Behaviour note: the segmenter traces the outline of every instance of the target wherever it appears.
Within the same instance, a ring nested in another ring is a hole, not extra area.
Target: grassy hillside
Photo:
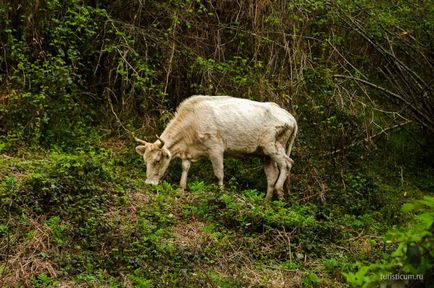
[[[0,8],[0,287],[375,287],[396,282],[408,287],[433,287],[434,259],[434,124],[433,63],[434,3],[428,0],[393,3],[389,1],[192,1],[115,1],[48,0],[44,1],[2,1]],[[153,187],[145,184],[146,173],[143,161],[134,151],[133,135],[152,141],[161,133],[181,101],[193,94],[228,95],[262,101],[274,101],[296,116],[300,130],[293,150],[292,193],[283,201],[264,202],[266,185],[260,158],[225,158],[225,191],[215,188],[210,162],[205,159],[191,167],[188,192],[180,192],[178,185],[181,169],[179,161],[172,162],[163,184]]]
[[[145,175],[143,166],[130,148],[114,142],[101,144],[107,148],[96,151],[78,151],[71,153],[28,150],[18,152],[13,155],[3,154],[0,159],[2,220],[0,227],[3,263],[1,273],[3,286],[66,287],[97,286],[132,287],[348,287],[344,273],[357,272],[356,262],[368,263],[397,261],[393,267],[375,267],[370,274],[378,275],[413,267],[409,259],[390,255],[400,245],[420,245],[421,252],[418,269],[403,271],[424,275],[427,286],[432,268],[432,245],[432,232],[433,198],[428,198],[415,209],[416,215],[407,209],[404,214],[400,209],[401,204],[432,191],[432,178],[415,175],[414,183],[411,176],[405,176],[402,183],[385,184],[382,176],[346,175],[346,188],[331,188],[323,202],[304,197],[299,191],[284,201],[264,202],[264,190],[241,189],[236,176],[230,179],[224,192],[213,186],[209,177],[198,176],[212,173],[208,169],[194,173],[187,192],[181,193],[174,183],[179,174],[172,170],[166,182],[153,188],[144,184]],[[242,166],[241,161],[228,161],[229,169]],[[397,230],[389,238],[385,237],[394,226]],[[252,173],[261,167],[245,167]]]

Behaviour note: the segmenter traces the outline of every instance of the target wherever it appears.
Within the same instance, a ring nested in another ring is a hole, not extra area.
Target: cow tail
[[[287,156],[290,157],[290,156],[295,139],[297,135],[298,130],[298,126],[297,123],[295,123],[294,128],[290,137],[289,142],[287,149]]]
[[[297,135],[298,130],[298,126],[296,122],[293,130],[289,140],[289,143],[287,149],[287,155],[289,159],[295,139]],[[284,185],[286,190],[289,196],[290,193],[291,183],[291,169],[289,169],[288,173],[287,178]],[[293,162],[290,163],[291,167],[292,167]],[[292,159],[291,160],[292,162]]]

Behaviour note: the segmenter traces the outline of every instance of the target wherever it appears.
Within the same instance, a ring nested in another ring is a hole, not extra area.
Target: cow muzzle
[[[146,179],[145,182],[146,184],[157,185],[158,185],[160,181],[156,179]]]

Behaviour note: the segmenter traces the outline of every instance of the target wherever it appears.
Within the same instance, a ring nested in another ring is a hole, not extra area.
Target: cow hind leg
[[[286,190],[288,195],[292,194],[291,193],[291,172],[292,166],[294,162],[291,158],[288,157],[287,165],[288,165],[288,173],[286,181],[284,182],[285,190]]]
[[[223,152],[221,151],[217,151],[210,153],[210,160],[211,160],[215,176],[217,177],[218,181],[218,185],[222,188],[224,184],[223,182],[224,176],[224,169],[223,156]]]
[[[288,125],[285,125],[285,127],[279,131],[281,133],[276,133],[276,141],[275,145],[277,153],[275,158],[279,158],[275,160],[278,164],[281,173],[276,183],[276,189],[278,193],[280,199],[282,199],[284,194],[284,186],[287,191],[289,196],[290,174],[292,166],[294,162],[289,156],[291,149],[296,133],[290,129]],[[289,152],[285,151],[285,147],[286,147],[289,140],[291,142],[288,151]]]
[[[278,196],[280,200],[283,200],[284,198],[284,184],[287,178],[288,172],[288,171],[285,166],[285,164],[281,165],[277,165],[279,166],[280,173],[277,181],[275,185],[275,188]]]
[[[267,181],[267,190],[266,199],[270,201],[272,199],[275,187],[275,184],[279,174],[278,168],[275,165],[275,164],[269,156],[265,156],[264,159],[264,171],[266,175]]]
[[[284,184],[288,176],[288,158],[283,147],[280,143],[273,143],[264,149],[264,153],[270,157],[277,165],[279,169],[280,173],[275,184],[275,188],[278,195],[279,199],[284,199]]]

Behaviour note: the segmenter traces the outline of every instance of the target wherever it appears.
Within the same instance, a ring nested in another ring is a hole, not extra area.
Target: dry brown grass
[[[242,287],[266,287],[275,288],[298,287],[303,287],[302,281],[303,273],[301,270],[293,270],[285,269],[276,265],[271,265],[267,266],[262,264],[257,264],[248,251],[227,251],[215,264],[209,265],[199,265],[195,267],[193,275],[203,275],[202,278],[206,278],[209,283],[208,287],[219,287],[215,285],[211,285],[212,282],[209,275],[211,271],[224,281],[228,281],[231,283],[242,283]]]
[[[41,223],[43,219],[33,218],[28,217],[27,234],[20,236],[26,238],[13,248],[12,243],[2,243],[2,247],[5,244],[7,248],[2,252],[1,258],[5,259],[4,263],[1,265],[0,284],[1,287],[6,287],[21,286],[30,287],[32,279],[41,274],[44,274],[55,279],[58,275],[57,266],[45,255],[52,255],[55,249],[52,244],[51,233],[49,228]],[[14,240],[14,235],[9,238],[9,242]]]
[[[128,234],[132,228],[133,230],[139,221],[138,212],[139,209],[146,206],[151,201],[153,196],[148,193],[144,193],[143,191],[135,191],[126,194],[128,198],[127,204],[121,209],[117,209],[114,207],[109,207],[109,208],[105,215],[108,219],[114,219],[118,222],[116,234],[120,236]]]
[[[132,144],[130,144],[134,142],[128,143],[118,138],[110,138],[105,140],[101,143],[101,147],[111,150],[115,155],[120,153],[124,151],[127,146],[132,146]]]
[[[228,251],[216,264],[214,268],[222,279],[229,277],[236,279],[242,279],[248,286],[246,287],[269,287],[273,288],[296,287],[302,287],[302,278],[303,272],[299,270],[291,270],[275,265],[271,265],[258,264],[252,256],[250,251],[245,249],[239,249],[235,246],[232,251]]]
[[[370,242],[373,239],[377,239],[382,238],[375,235],[363,235],[359,234],[361,235],[348,239],[348,243],[347,248],[349,252],[356,254],[354,255],[362,254],[369,255],[372,251],[373,248]]]
[[[203,228],[205,227],[205,223],[198,221],[194,221],[186,223],[181,223],[173,227],[173,233],[175,237],[174,244],[182,247],[188,249],[194,253],[200,251],[204,244],[210,240],[208,236],[203,232]]]
[[[215,246],[215,249],[222,253],[215,262],[211,264],[197,263],[190,273],[196,276],[193,285],[198,285],[202,287],[218,287],[211,278],[210,273],[216,274],[222,280],[234,281],[241,283],[247,287],[269,287],[273,288],[296,287],[302,287],[302,280],[303,272],[299,270],[289,270],[277,265],[266,266],[257,262],[249,249],[244,246],[241,239],[234,235],[234,238],[219,240],[213,239],[212,236],[203,230],[207,223],[194,219],[190,219],[190,222],[180,222],[173,228],[174,244],[183,249],[187,249],[194,254],[200,254],[207,246]],[[252,242],[257,248],[260,254],[266,255],[272,247],[263,244],[267,241],[261,237],[259,237]]]
[[[283,269],[282,268],[270,266],[257,268],[252,265],[246,265],[240,268],[241,276],[248,281],[250,287],[260,287],[280,288],[293,287],[302,287],[302,278],[303,272],[299,270],[292,271]]]

